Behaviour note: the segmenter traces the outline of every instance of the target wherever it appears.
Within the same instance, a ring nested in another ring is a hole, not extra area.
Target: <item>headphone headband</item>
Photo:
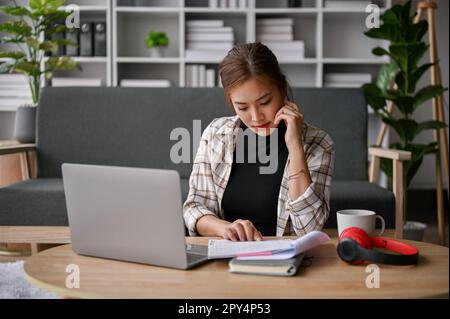
[[[359,264],[365,261],[369,261],[377,263],[396,265],[406,265],[417,264],[419,252],[416,247],[388,238],[376,237],[370,237],[361,229],[353,227],[343,231],[340,237],[340,241],[337,248],[338,254],[344,261],[354,264]],[[373,247],[378,248],[383,248],[399,254],[392,254],[370,249]]]

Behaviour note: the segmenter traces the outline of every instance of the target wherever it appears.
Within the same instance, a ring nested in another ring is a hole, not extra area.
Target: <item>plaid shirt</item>
[[[334,152],[333,141],[327,133],[304,122],[302,136],[305,154],[311,177],[312,183],[303,194],[294,200],[290,199],[288,191],[289,160],[288,156],[281,183],[277,208],[277,236],[296,235],[300,236],[314,230],[322,229],[329,215],[330,186],[334,167]],[[220,205],[231,171],[238,130],[242,120],[237,116],[225,117],[214,119],[203,132],[194,162],[189,182],[190,190],[187,198],[183,206],[183,212],[185,223],[191,236],[197,236],[196,225],[199,218],[205,215],[213,215],[224,220],[224,212]]]

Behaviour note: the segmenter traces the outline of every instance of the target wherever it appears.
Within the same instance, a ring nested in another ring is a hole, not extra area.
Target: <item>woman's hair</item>
[[[231,111],[235,113],[229,94],[230,90],[234,87],[243,83],[251,78],[260,77],[266,77],[270,82],[278,87],[283,98],[287,96],[290,91],[286,77],[281,70],[276,57],[270,49],[260,42],[237,45],[232,48],[221,62],[219,66],[219,72],[227,103]]]

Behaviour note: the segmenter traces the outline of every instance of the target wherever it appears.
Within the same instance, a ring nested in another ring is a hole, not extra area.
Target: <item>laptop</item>
[[[184,223],[182,213],[182,203],[179,173],[173,170],[152,169],[63,163],[62,168],[64,188],[73,250],[78,254],[161,266],[182,269],[187,269],[207,261],[207,246],[186,245]]]

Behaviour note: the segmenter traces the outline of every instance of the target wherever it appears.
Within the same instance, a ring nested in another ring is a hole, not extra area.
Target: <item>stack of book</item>
[[[186,65],[186,76],[185,87],[215,87],[215,81],[216,73],[214,69],[206,69],[206,65],[200,64],[201,65],[195,64],[191,65]]]
[[[190,20],[186,22],[187,31],[186,38],[186,51],[185,56],[189,59],[194,59],[198,60],[209,59],[221,60],[234,45],[234,39],[233,28],[229,26],[224,26],[224,20]]]
[[[336,9],[348,10],[349,9],[359,9],[364,10],[368,5],[372,3],[372,1],[363,1],[359,0],[355,1],[347,1],[349,0],[340,1],[332,0],[334,1],[328,0],[324,2],[324,6],[325,8]]]
[[[296,61],[304,59],[305,56],[304,41],[294,41],[293,27],[294,23],[293,18],[265,18],[256,20],[256,40],[263,43],[268,46],[277,57],[278,60],[292,60]]]
[[[372,75],[363,73],[327,73],[324,77],[324,85],[327,87],[361,87],[364,83],[368,83],[372,81]]]
[[[148,87],[146,88],[155,87],[169,87],[171,86],[171,82],[169,80],[165,79],[122,79],[120,82],[120,86],[123,87]]]
[[[320,231],[313,231],[305,235],[294,240],[271,240],[240,242],[235,242],[227,240],[209,240],[208,245],[208,259],[225,258],[234,258],[229,261],[229,271],[235,273],[260,274],[267,275],[290,276],[295,275],[307,251],[324,244],[330,240],[329,236],[325,233]]]
[[[51,81],[51,85],[54,87],[95,87],[102,86],[102,79],[100,78],[92,78],[70,77],[53,77]]]
[[[243,9],[248,7],[248,0],[209,0],[208,2],[209,8],[215,9],[216,8],[224,8],[235,9],[240,8],[238,9]]]
[[[18,107],[22,105],[31,104],[32,102],[31,92],[26,76],[22,74],[0,74],[0,109],[7,110],[14,110]]]

